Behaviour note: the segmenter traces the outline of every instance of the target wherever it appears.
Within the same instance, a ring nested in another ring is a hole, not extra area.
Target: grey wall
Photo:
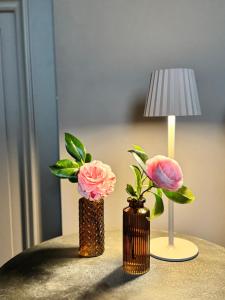
[[[64,147],[63,132],[68,130],[81,137],[96,159],[100,159],[111,165],[118,178],[117,186],[114,194],[105,201],[106,213],[106,229],[121,229],[121,210],[126,204],[126,194],[124,190],[126,183],[133,178],[128,166],[133,162],[126,150],[134,143],[142,145],[150,155],[167,153],[167,142],[166,119],[145,120],[142,116],[151,71],[156,68],[179,67],[195,68],[203,116],[196,118],[188,118],[178,119],[176,135],[176,158],[180,163],[184,171],[186,184],[192,188],[198,200],[192,205],[176,206],[176,230],[182,232],[196,235],[225,245],[225,184],[225,159],[224,155],[225,137],[224,123],[225,115],[225,1],[221,0],[163,0],[113,0],[75,0],[54,1],[56,48],[60,118],[61,157],[67,157]],[[68,233],[78,230],[77,205],[78,194],[74,185],[64,181],[62,187],[63,232]],[[151,224],[153,228],[167,229],[167,211],[163,216]]]
[[[38,179],[35,188],[38,189],[39,203],[37,208],[33,208],[35,214],[37,214],[39,219],[40,240],[46,240],[61,234],[61,215],[60,192],[60,187],[56,178],[51,175],[48,166],[53,164],[58,158],[59,154],[58,131],[58,114],[56,90],[55,56],[54,41],[53,10],[53,4],[52,0],[29,0],[28,7],[29,28],[30,64],[30,72],[28,75],[31,82],[34,120],[34,141],[35,152],[32,153],[35,157],[38,170],[36,170]],[[35,209],[39,210],[36,213]]]
[[[53,23],[53,11],[52,0],[15,0],[11,1],[3,0],[0,4],[0,142],[1,173],[0,188],[1,192],[0,211],[0,265],[11,257],[41,241],[61,234],[61,215],[60,186],[58,181],[50,173],[48,166],[57,160],[59,155],[58,132],[58,116],[56,96],[56,83]]]

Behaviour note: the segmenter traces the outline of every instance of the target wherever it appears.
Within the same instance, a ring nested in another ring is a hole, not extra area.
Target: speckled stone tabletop
[[[105,245],[106,249],[104,255],[94,258],[80,258],[78,254],[78,236],[76,235],[59,237],[43,243],[22,253],[11,260],[0,269],[0,299],[11,299],[15,300],[32,299],[53,299],[106,300],[116,299],[123,300],[142,300],[149,299],[158,300],[164,299],[169,300],[218,299],[225,300],[225,248],[203,240],[191,237],[187,237],[198,245],[200,252],[198,257],[193,260],[185,262],[168,262],[157,260],[151,257],[151,271],[141,276],[133,276],[124,274],[121,267],[122,263],[122,236],[121,232],[107,232]],[[163,232],[152,232],[152,237],[165,236]]]

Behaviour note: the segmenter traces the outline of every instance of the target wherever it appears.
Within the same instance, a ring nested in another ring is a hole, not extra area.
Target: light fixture
[[[168,116],[168,155],[170,158],[174,158],[175,151],[175,134],[176,116],[187,116],[200,115],[201,113],[196,81],[194,72],[192,69],[184,68],[173,68],[169,69],[163,69],[152,72],[149,91],[145,107],[144,116],[147,117],[157,117]],[[198,249],[196,245],[189,241],[174,237],[174,205],[173,201],[169,200],[168,213],[168,237],[163,237],[151,239],[150,250],[152,256],[159,259],[170,261],[182,261],[189,260],[198,255]]]

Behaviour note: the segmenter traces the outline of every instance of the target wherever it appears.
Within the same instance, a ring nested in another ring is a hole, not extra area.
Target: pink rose
[[[116,179],[115,175],[111,169],[109,165],[104,164],[100,161],[95,160],[89,163],[85,163],[80,169],[78,175],[78,190],[82,196],[91,200],[98,200],[107,196],[113,192]]]
[[[183,176],[182,171],[178,163],[174,160],[167,157],[160,155],[158,155],[146,161],[146,171],[148,176],[153,182],[157,187],[166,189],[172,191],[176,191],[182,186],[183,182]]]

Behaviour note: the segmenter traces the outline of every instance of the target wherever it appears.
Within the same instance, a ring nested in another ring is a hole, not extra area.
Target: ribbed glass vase
[[[79,201],[79,244],[80,242],[79,251],[79,255],[86,257],[93,257],[101,255],[104,251],[104,201],[103,199],[91,201],[91,200],[82,197]]]
[[[150,221],[146,218],[150,217],[150,211],[144,205],[145,199],[137,200],[128,197],[129,206],[123,209],[123,270],[129,274],[138,275],[143,274],[149,271],[150,267]]]

